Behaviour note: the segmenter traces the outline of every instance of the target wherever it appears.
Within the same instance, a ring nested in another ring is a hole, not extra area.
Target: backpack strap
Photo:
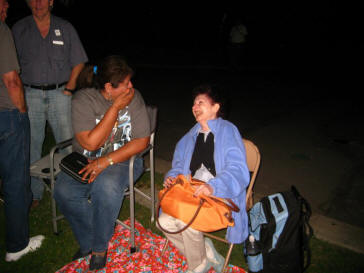
[[[311,263],[311,251],[310,247],[309,242],[313,235],[313,229],[309,222],[309,220],[312,214],[311,206],[310,205],[305,198],[302,197],[295,186],[291,185],[291,190],[299,201],[301,206],[301,215],[302,213],[301,219],[302,223],[303,251],[307,253],[306,262],[303,268],[303,272],[307,270],[307,269]]]

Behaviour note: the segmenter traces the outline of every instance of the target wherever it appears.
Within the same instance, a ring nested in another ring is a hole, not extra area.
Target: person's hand
[[[123,92],[117,97],[113,103],[113,107],[115,107],[119,110],[121,110],[125,108],[131,101],[134,95],[134,88],[129,88],[127,91]]]
[[[203,184],[205,185],[201,185],[197,187],[193,195],[193,196],[197,197],[201,195],[202,194],[206,195],[204,196],[208,196],[212,195],[213,191],[213,190],[212,186],[208,184]]]
[[[21,104],[23,105],[20,105],[18,109],[20,113],[26,113],[27,112],[27,108],[25,104]]]
[[[163,184],[164,188],[168,188],[173,184],[174,178],[172,177],[167,177],[164,182]]]
[[[88,159],[89,163],[89,164],[84,167],[84,168],[80,170],[79,174],[83,174],[82,178],[83,180],[89,177],[88,183],[92,183],[101,172],[109,166],[109,163],[107,159],[103,157],[93,160]]]
[[[72,96],[72,93],[66,90],[61,91],[64,92],[62,93],[68,96]]]
[[[75,86],[74,88],[70,88],[72,87],[66,85],[63,90],[62,92],[64,92],[62,93],[68,96],[72,96],[72,95],[75,90]]]

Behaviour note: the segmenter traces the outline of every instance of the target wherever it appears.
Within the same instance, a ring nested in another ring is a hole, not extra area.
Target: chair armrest
[[[72,138],[67,140],[66,140],[55,145],[50,151],[49,157],[50,161],[50,173],[53,181],[54,177],[54,156],[55,152],[59,149],[62,149],[66,147],[71,145],[72,143]]]
[[[50,151],[50,159],[53,160],[54,154],[56,151],[56,150],[65,148],[66,147],[71,145],[72,143],[72,138],[67,140],[66,140],[57,144],[53,147],[52,148]]]
[[[144,150],[134,156],[140,156],[141,157],[151,150],[153,147],[153,145],[149,144],[148,145]]]
[[[55,153],[54,152],[58,149],[62,149],[66,147],[71,145],[72,144],[72,140],[74,139],[70,138],[72,139],[68,139],[55,145],[51,150],[50,153],[51,155]]]

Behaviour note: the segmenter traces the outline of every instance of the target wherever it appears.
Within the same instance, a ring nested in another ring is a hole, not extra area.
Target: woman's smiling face
[[[220,107],[221,106],[217,103],[213,103],[212,99],[205,94],[200,94],[195,98],[194,103],[192,107],[192,112],[197,122],[201,124],[206,124],[208,120],[211,120],[216,118],[217,117],[217,113]]]

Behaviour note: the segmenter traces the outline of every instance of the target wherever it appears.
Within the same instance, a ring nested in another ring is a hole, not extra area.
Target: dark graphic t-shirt
[[[133,139],[149,136],[150,132],[149,121],[143,98],[139,92],[135,89],[135,94],[131,103],[124,109],[119,111],[118,118],[107,140],[102,147],[94,151],[89,151],[82,148],[75,139],[73,143],[73,149],[81,153],[90,158],[93,158],[102,156],[118,149]],[[90,131],[100,122],[112,103],[104,98],[98,90],[94,89],[85,89],[77,92],[72,101],[72,121],[74,133],[76,134],[83,131]]]

